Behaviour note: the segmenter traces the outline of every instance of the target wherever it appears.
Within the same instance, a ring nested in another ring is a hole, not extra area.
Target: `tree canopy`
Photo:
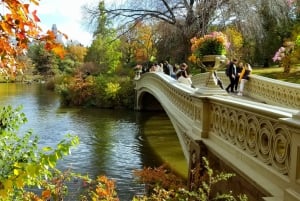
[[[268,12],[270,17],[273,17],[277,23],[282,23],[286,21],[291,9],[290,10],[293,1],[281,0],[228,0],[171,0],[155,0],[143,1],[127,0],[122,4],[118,4],[105,9],[109,16],[109,17],[115,19],[115,22],[123,25],[132,22],[144,20],[144,21],[151,20],[162,21],[175,26],[190,38],[193,36],[202,35],[206,34],[210,26],[218,25],[222,27],[232,23],[239,28],[244,33],[250,33],[254,36],[261,36],[263,29],[263,20],[261,14],[262,11]],[[87,9],[91,16],[100,14],[94,8]]]
[[[49,30],[44,33],[39,24],[40,20],[37,15],[37,10],[31,11],[31,5],[39,5],[39,0],[25,0],[21,1],[17,0],[4,0],[0,3],[4,8],[0,13],[0,55],[0,68],[7,68],[11,70],[16,69],[16,58],[17,56],[25,54],[28,48],[29,44],[35,41],[43,42],[45,49],[54,51],[57,55],[63,56],[64,52],[62,45],[56,42],[56,37],[54,33]],[[67,37],[66,35],[63,36]]]
[[[272,19],[272,26],[279,27],[288,24],[291,19],[297,15],[297,9],[294,9],[297,2],[293,0],[208,0],[152,0],[144,1],[126,0],[121,3],[112,4],[106,7],[107,18],[113,22],[115,26],[119,28],[119,35],[125,34],[133,27],[139,25],[141,21],[146,24],[151,24],[156,23],[159,27],[158,32],[170,37],[164,39],[167,39],[159,42],[161,49],[167,46],[176,52],[180,48],[179,54],[188,56],[190,52],[190,39],[196,36],[202,36],[212,31],[217,31],[224,30],[229,26],[235,29],[241,33],[245,39],[260,42],[264,41],[268,33],[266,30],[269,23]],[[100,14],[98,7],[86,6],[85,11],[87,17],[92,26],[93,22]],[[162,28],[169,32],[164,34]],[[163,51],[165,52],[171,51],[170,49]]]

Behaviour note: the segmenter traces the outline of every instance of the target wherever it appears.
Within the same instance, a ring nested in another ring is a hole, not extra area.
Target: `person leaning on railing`
[[[180,69],[176,74],[176,75],[178,82],[185,84],[189,86],[192,86],[192,81],[190,75],[188,73],[187,69],[188,67],[186,63],[182,63],[181,65],[180,63]]]
[[[245,63],[242,70],[240,74],[239,80],[240,84],[240,88],[238,94],[236,95],[243,96],[243,92],[245,83],[249,80],[249,75],[251,74],[252,70],[252,68],[250,64],[249,63]]]

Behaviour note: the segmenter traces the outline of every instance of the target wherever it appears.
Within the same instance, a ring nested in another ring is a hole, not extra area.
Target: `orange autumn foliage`
[[[13,67],[15,72],[20,66],[16,65],[17,63],[16,58],[21,55],[24,55],[27,49],[29,44],[34,41],[39,41],[45,44],[45,48],[54,52],[63,58],[64,54],[64,48],[61,44],[57,43],[55,35],[52,31],[48,31],[43,35],[42,30],[38,24],[40,21],[36,10],[30,11],[30,5],[39,5],[39,0],[26,0],[22,1],[16,0],[2,0],[2,4],[4,9],[0,12],[1,19],[0,20],[0,68],[5,68],[11,72]]]
[[[51,191],[49,190],[44,190],[42,193],[42,198],[45,200],[49,199],[51,196]]]

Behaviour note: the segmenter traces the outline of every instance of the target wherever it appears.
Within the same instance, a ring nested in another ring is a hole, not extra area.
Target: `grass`
[[[290,73],[284,73],[283,71],[283,67],[274,66],[266,68],[259,68],[253,67],[253,69],[252,73],[255,74],[267,77],[274,79],[280,80],[293,83],[300,84],[300,66],[296,65],[298,66],[293,66]]]

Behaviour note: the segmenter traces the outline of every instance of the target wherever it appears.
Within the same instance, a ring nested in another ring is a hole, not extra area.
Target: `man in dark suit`
[[[230,84],[226,87],[226,91],[229,93],[230,92],[234,92],[234,88],[236,81],[238,73],[237,70],[237,60],[235,59],[232,60],[234,61],[231,61],[228,68],[229,68],[228,71],[228,75],[230,80]]]

